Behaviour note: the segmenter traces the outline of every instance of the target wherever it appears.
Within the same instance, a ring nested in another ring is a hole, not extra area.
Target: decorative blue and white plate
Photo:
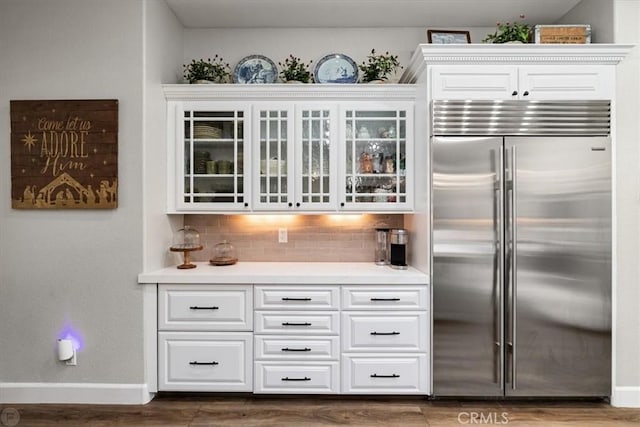
[[[233,73],[235,83],[248,84],[276,83],[278,76],[278,70],[276,64],[270,59],[262,55],[251,55],[242,59],[236,66]]]
[[[318,61],[314,69],[314,81],[317,83],[356,83],[358,80],[358,68],[355,62],[349,57],[343,54],[334,53],[325,56]]]

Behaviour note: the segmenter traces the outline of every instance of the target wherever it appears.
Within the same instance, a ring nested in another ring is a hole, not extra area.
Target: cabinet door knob
[[[345,205],[344,201],[343,203],[342,201],[340,204],[341,207],[344,207]]]
[[[514,90],[512,93],[512,96],[517,96],[518,94],[518,92]]]
[[[523,96],[528,96],[529,95],[529,91],[525,91],[523,94]]]
[[[246,201],[244,204],[244,207],[248,207],[249,205]]]
[[[288,205],[290,207],[294,206],[293,205],[292,202],[289,202]]]
[[[296,207],[300,207],[301,203],[299,202],[297,202],[296,205]]]

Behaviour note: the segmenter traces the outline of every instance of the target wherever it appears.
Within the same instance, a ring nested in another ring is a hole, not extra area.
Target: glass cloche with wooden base
[[[177,266],[178,269],[189,269],[194,268],[197,266],[190,262],[190,252],[202,250],[204,248],[200,243],[200,236],[197,230],[189,226],[185,226],[184,228],[178,230],[174,233],[172,246],[170,247],[170,251],[175,252],[183,252],[184,260],[183,264]]]

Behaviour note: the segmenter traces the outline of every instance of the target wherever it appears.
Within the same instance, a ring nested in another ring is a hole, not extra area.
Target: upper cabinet
[[[519,44],[475,44],[471,45],[419,45],[401,79],[402,82],[427,84],[428,89],[425,94],[428,100],[438,99],[537,100],[610,99],[614,98],[615,78],[615,65],[626,56],[632,46],[595,44],[581,45]]]
[[[340,207],[349,210],[374,209],[382,207],[407,209],[410,204],[410,185],[407,181],[407,155],[410,163],[413,159],[412,139],[409,133],[413,128],[413,105],[408,102],[384,105],[345,105],[341,112],[341,121],[344,132],[342,148],[343,152],[343,180],[341,186]]]
[[[171,180],[175,187],[175,196],[171,195],[177,210],[188,210],[196,205],[199,209],[246,210],[249,206],[248,191],[249,187],[245,172],[245,158],[250,155],[250,140],[244,136],[250,135],[250,111],[246,105],[235,103],[182,102],[175,105],[175,133],[169,137],[175,142],[170,149],[170,162],[174,162],[175,178]]]
[[[336,204],[335,183],[338,170],[336,163],[338,137],[336,108],[325,104],[307,105],[300,103],[279,104],[275,103],[258,103],[253,106],[255,135],[254,140],[257,151],[254,156],[253,172],[254,180],[254,210],[296,211],[326,211],[335,210]]]
[[[413,208],[413,172],[414,104],[416,87],[412,85],[165,85],[164,90],[168,100],[169,150],[168,212],[205,212],[209,213],[256,212],[326,213],[331,212],[411,212]]]
[[[561,99],[609,99],[613,86],[614,76],[611,67],[594,65],[587,67],[574,65],[556,66],[543,65],[539,66],[453,65],[433,66],[431,79],[432,99],[542,99],[546,100]]]

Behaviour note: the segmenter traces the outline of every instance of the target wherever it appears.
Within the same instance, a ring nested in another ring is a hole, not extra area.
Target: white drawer
[[[158,337],[158,390],[177,391],[252,391],[252,367],[253,363],[252,338],[252,333],[248,332],[233,333],[229,332],[216,333],[208,332],[159,332]]]
[[[159,285],[158,330],[187,330],[200,331],[207,330],[211,331],[220,330],[248,331],[252,330],[253,308],[253,287],[249,285]]]
[[[331,394],[339,392],[339,362],[288,362],[255,362],[254,379],[254,393],[281,393],[285,394],[292,393]]]
[[[424,310],[420,312],[342,312],[342,352],[427,352],[429,339],[427,314]]]
[[[338,312],[319,312],[297,311],[274,312],[262,311],[255,311],[255,326],[254,330],[256,334],[292,334],[315,335],[338,335],[340,330],[340,318]]]
[[[429,290],[428,286],[412,285],[392,286],[342,286],[342,308],[346,310],[428,310],[428,294]]]
[[[255,360],[265,359],[270,360],[339,360],[340,349],[339,342],[339,337],[335,336],[320,337],[290,336],[270,336],[255,336],[254,343]]]
[[[423,353],[413,355],[390,355],[385,357],[358,355],[344,355],[342,359],[342,393],[347,394],[428,394],[428,385],[429,381],[428,374],[427,357]]]
[[[341,307],[339,303],[340,291],[339,286],[324,286],[308,285],[306,286],[255,286],[255,308],[260,309],[325,310],[337,310]]]

